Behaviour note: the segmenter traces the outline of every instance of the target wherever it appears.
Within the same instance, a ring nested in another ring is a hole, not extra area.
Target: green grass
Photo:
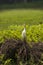
[[[24,3],[20,3],[6,4],[0,4],[0,30],[3,29],[5,29],[9,26],[13,24],[13,25],[18,24],[19,25],[20,24],[24,24],[25,23],[31,25],[33,25],[43,23],[43,1],[36,1],[38,2],[34,2]]]
[[[12,10],[8,10],[0,11],[0,29],[6,29],[8,26],[14,24],[12,25],[19,24],[17,25],[21,24],[25,24],[24,23],[31,25],[43,23],[43,10],[39,10],[33,9],[34,10],[30,9],[10,9]]]

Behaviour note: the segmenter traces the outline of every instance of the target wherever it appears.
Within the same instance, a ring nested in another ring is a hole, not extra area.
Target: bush
[[[27,35],[26,40],[29,42],[43,42],[43,24],[38,24],[40,25],[31,25],[33,26],[26,25],[26,37]],[[13,26],[12,24],[9,28],[8,26],[8,30],[6,30],[0,31],[0,47],[2,43],[7,39],[8,39],[12,38],[17,39],[17,38],[22,39],[21,33],[22,35],[22,29],[23,31],[24,27],[23,25],[18,25],[20,26],[17,25]]]
[[[2,54],[4,54],[3,60],[6,61],[5,63],[6,65],[7,60],[8,62],[11,61],[6,59],[12,59],[13,60],[15,65],[19,64],[18,65],[20,64],[25,65],[27,64],[32,65],[32,64],[35,65],[40,65],[38,64],[42,65],[42,63],[43,61],[41,56],[43,56],[42,53],[43,55],[43,43],[38,43],[34,44],[36,43],[32,43],[31,42],[32,46],[31,48],[26,41],[23,41],[19,39],[8,39],[10,40],[6,40],[4,43],[3,45],[2,43],[1,50]]]
[[[28,44],[27,45],[25,41],[25,44],[22,40],[18,39],[17,40],[15,39],[8,39],[10,40],[6,40],[4,43],[3,45],[2,43],[1,50],[2,54],[4,54],[3,60],[6,60],[10,58],[14,60],[15,63],[19,65],[20,60],[21,61],[25,64],[25,61],[26,63],[28,59],[29,61],[30,55],[30,49],[29,51],[30,48]]]

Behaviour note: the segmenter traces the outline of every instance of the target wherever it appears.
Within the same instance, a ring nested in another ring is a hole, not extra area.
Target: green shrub
[[[43,24],[38,24],[40,25],[31,25],[33,26],[26,25],[26,32],[27,38],[26,38],[28,42],[43,42]],[[8,30],[6,30],[0,31],[0,45],[3,44],[1,43],[5,41],[5,39],[16,38],[22,39],[22,35],[21,37],[22,31],[24,27],[23,25],[14,25],[16,26],[12,25],[8,27]]]

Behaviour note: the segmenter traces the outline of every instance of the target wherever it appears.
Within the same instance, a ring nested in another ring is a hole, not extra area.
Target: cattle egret
[[[24,23],[24,28],[22,32],[22,38],[25,39],[26,37],[26,25]]]

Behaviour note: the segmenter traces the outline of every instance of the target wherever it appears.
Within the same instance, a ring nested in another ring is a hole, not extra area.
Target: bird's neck
[[[26,28],[23,29],[26,30]]]
[[[26,31],[25,27],[24,30],[25,31]]]

